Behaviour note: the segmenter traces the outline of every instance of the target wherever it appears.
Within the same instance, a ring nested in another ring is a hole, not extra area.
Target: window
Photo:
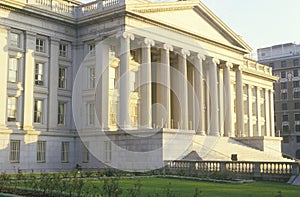
[[[111,162],[112,156],[112,152],[111,147],[112,149],[111,142],[112,141],[105,141],[104,146],[105,144],[105,149],[104,147],[105,153],[105,161],[107,162]]]
[[[296,66],[300,65],[299,64],[299,59],[294,59],[293,61],[293,65]]]
[[[45,52],[45,40],[43,39],[37,38],[36,41],[36,51],[39,52]]]
[[[37,162],[45,162],[46,160],[46,141],[37,141]]]
[[[59,56],[63,57],[67,57],[67,55],[68,45],[66,44],[60,44],[59,47]]]
[[[298,121],[300,120],[300,114],[295,114],[295,120]]]
[[[281,89],[287,89],[287,82],[282,82],[281,85]]]
[[[300,132],[300,125],[295,125],[295,130],[296,132]]]
[[[294,98],[300,98],[300,92],[294,92]]]
[[[289,143],[289,137],[288,136],[284,136],[283,139],[283,143]]]
[[[10,162],[20,162],[20,140],[11,140],[10,143]]]
[[[294,77],[298,77],[299,75],[298,74],[298,70],[294,70],[293,73]]]
[[[297,143],[300,143],[300,136],[297,136],[296,139]]]
[[[282,110],[287,110],[288,108],[287,103],[282,103]]]
[[[62,142],[61,151],[61,162],[66,163],[70,162],[69,161],[69,142]]]
[[[43,101],[41,100],[35,100],[34,103],[34,122],[37,123],[42,123],[43,111]]]
[[[283,128],[282,131],[286,133],[289,132],[289,126],[287,125],[285,125],[281,128]]]
[[[270,63],[269,65],[273,70],[274,68],[274,63]]]
[[[281,61],[281,67],[286,67],[286,61]]]
[[[65,124],[65,118],[66,104],[63,102],[58,102],[58,124],[62,125]]]
[[[91,56],[95,56],[95,44],[89,44],[88,47],[88,51],[90,55]]]
[[[281,78],[286,78],[286,73],[287,72],[283,71],[281,73]]]
[[[39,85],[42,86],[43,84],[43,70],[44,64],[40,63],[36,63],[35,66],[35,85]]]
[[[83,161],[84,163],[88,163],[89,161],[89,152],[88,148],[89,146],[88,142],[85,142],[83,146],[83,153],[82,151],[83,157]]]
[[[94,125],[95,121],[95,110],[94,112],[95,107],[94,103],[89,103],[88,106],[88,125]]]
[[[293,85],[294,89],[295,87],[299,87],[300,85],[299,81],[293,81]]]
[[[282,121],[288,121],[289,119],[288,115],[282,115]]]
[[[15,97],[8,97],[7,110],[8,110],[7,114],[8,112],[7,116],[8,114],[8,119],[6,119],[10,122],[15,122],[17,119],[17,98]]]
[[[90,76],[88,76],[89,80],[89,88],[95,88],[95,67],[90,67],[88,71],[88,75]]]
[[[295,105],[295,109],[300,109],[300,102],[296,102],[294,105]]]
[[[287,93],[281,93],[281,99],[283,100],[287,100]]]
[[[18,80],[18,59],[14,58],[9,58],[8,73],[8,81],[13,82],[17,82]]]
[[[59,85],[58,83],[59,88],[65,89],[66,87],[66,77],[67,69],[62,67],[60,67],[59,70]]]
[[[13,32],[11,32],[10,35],[9,40],[10,38],[10,45],[16,47],[20,47],[20,34]]]

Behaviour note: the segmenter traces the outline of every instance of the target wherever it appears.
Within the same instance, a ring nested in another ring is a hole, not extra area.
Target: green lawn
[[[142,185],[141,188],[141,197],[148,197],[150,193],[154,197],[156,193],[160,196],[178,196],[187,197],[194,196],[195,192],[195,187],[202,192],[200,196],[211,197],[273,197],[277,196],[290,197],[300,197],[300,186],[296,186],[290,185],[284,183],[264,182],[259,182],[240,184],[216,183],[199,181],[185,180],[174,179],[160,178],[141,178],[140,181]],[[128,196],[128,189],[132,189],[137,182],[137,179],[127,179],[123,180],[118,180],[119,186],[122,190],[122,196]],[[98,181],[94,183],[98,183],[100,188],[104,181]],[[174,195],[167,195],[168,191],[171,191],[168,193]],[[280,196],[279,190],[282,194]]]

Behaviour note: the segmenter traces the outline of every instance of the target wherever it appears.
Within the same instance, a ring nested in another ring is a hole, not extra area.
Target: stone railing
[[[100,11],[101,11],[117,6],[119,6],[121,2],[121,0],[104,0],[100,1],[96,1],[92,2],[82,5],[81,5],[76,8],[77,10],[77,17],[85,16],[96,13]]]
[[[216,173],[231,173],[236,174],[240,177],[244,177],[256,179],[269,180],[288,180],[291,176],[299,173],[299,164],[295,162],[257,162],[235,161],[171,161],[167,162],[166,169],[174,170],[176,171],[180,170],[180,171],[184,170],[192,174],[207,173],[211,172]]]
[[[257,71],[260,72],[272,75],[272,68],[268,66],[266,66],[262,64],[260,64],[253,60],[249,59],[247,59],[244,63],[244,67],[249,68],[247,69],[252,69]]]

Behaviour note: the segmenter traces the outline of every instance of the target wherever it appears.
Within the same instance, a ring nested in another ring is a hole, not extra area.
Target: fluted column
[[[224,103],[225,109],[225,122],[224,129],[225,127],[224,134],[225,136],[234,137],[235,133],[234,135],[233,116],[233,108],[231,100],[232,98],[231,82],[230,75],[230,70],[233,66],[231,63],[227,62],[224,67],[223,76],[225,92],[224,96],[224,100],[225,104]]]
[[[130,33],[126,32],[119,33],[117,37],[121,38],[120,39],[120,86],[119,90],[120,94],[119,111],[119,124],[121,128],[128,128],[130,125],[130,116],[129,112],[130,92],[129,86],[130,80],[129,65],[130,67],[130,40],[134,40],[134,35]]]
[[[161,53],[162,60],[163,76],[163,83],[164,87],[162,89],[163,91],[161,92],[162,96],[162,105],[165,107],[166,113],[165,127],[167,128],[171,128],[171,85],[170,66],[170,51],[173,51],[173,47],[171,45],[165,44],[164,43],[162,50],[162,55]]]
[[[210,63],[209,70],[209,84],[210,102],[211,100],[210,107],[210,120],[209,131],[209,135],[214,136],[220,136],[219,127],[218,105],[218,91],[217,72],[217,65],[221,63],[220,62],[218,59],[214,58],[213,58]]]
[[[236,113],[237,127],[238,137],[243,137],[244,131],[244,118],[243,101],[243,89],[242,74],[242,70],[241,66],[238,66],[236,69]]]
[[[261,130],[261,102],[260,104],[261,100],[261,97],[260,92],[261,88],[257,87],[257,101],[256,99],[257,105],[256,103],[257,111],[257,135],[260,136],[262,135]]]
[[[248,137],[252,137],[253,135],[253,125],[252,110],[253,110],[252,107],[252,92],[253,86],[249,85],[248,86],[247,92],[248,96],[248,119],[249,117],[248,124]]]
[[[140,123],[143,128],[151,128],[152,126],[152,109],[151,111],[152,100],[151,71],[151,46],[154,46],[154,41],[148,38],[145,38],[142,43],[142,58],[141,75],[140,79],[141,83],[142,84],[140,88],[141,94],[141,106],[140,104],[141,110],[141,121]]]
[[[270,98],[269,96],[270,102],[270,127],[271,137],[275,137],[275,133],[274,118],[274,97],[273,99],[274,91],[272,90],[270,90]]]
[[[183,81],[181,82],[180,83],[180,96],[179,94],[180,100],[181,117],[180,120],[180,128],[183,129],[188,129],[188,87],[187,68],[187,57],[188,55],[189,57],[190,53],[188,50],[182,49],[179,58],[179,70],[183,77]]]
[[[2,110],[0,114],[0,129],[2,128],[6,128],[6,124],[7,118],[6,114],[7,114],[7,85],[8,65],[8,31],[7,27],[0,26],[0,66],[1,64],[0,71],[0,77],[1,81],[0,86],[0,109]]]
[[[34,54],[36,43],[36,33],[26,31],[26,41],[25,47],[26,45],[25,63],[26,67],[25,68],[25,73],[24,77],[26,80],[25,79],[24,90],[24,111],[23,118],[24,118],[23,122],[24,126],[24,130],[29,130],[33,129],[33,114],[34,94],[34,67],[35,65]]]
[[[195,112],[196,113],[195,118],[196,116],[196,123],[198,123],[198,126],[194,129],[196,129],[196,134],[205,136],[205,116],[204,101],[205,101],[204,97],[204,93],[203,74],[203,61],[204,61],[206,57],[205,56],[201,54],[197,54],[197,55],[194,62],[196,70],[195,73],[195,90],[198,106],[198,107]]]
[[[269,95],[269,90],[267,89],[266,88],[264,92],[265,94],[265,106],[264,104],[265,108],[265,136],[270,136],[270,110]]]

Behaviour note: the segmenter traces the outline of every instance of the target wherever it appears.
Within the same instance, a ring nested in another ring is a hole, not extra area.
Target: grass
[[[287,184],[283,183],[269,182],[259,182],[239,184],[217,183],[199,181],[185,180],[172,179],[162,178],[141,178],[140,181],[142,185],[141,188],[141,197],[148,197],[150,193],[152,197],[156,195],[154,194],[159,194],[159,196],[167,196],[168,191],[174,194],[168,196],[192,197],[194,196],[196,187],[202,193],[198,196],[213,197],[280,197],[300,197],[300,187]],[[123,179],[118,181],[119,183],[119,187],[123,189],[123,194],[127,193],[128,190],[134,188],[135,184],[137,183],[137,179]],[[94,184],[99,185],[100,188],[104,181],[93,181]]]

